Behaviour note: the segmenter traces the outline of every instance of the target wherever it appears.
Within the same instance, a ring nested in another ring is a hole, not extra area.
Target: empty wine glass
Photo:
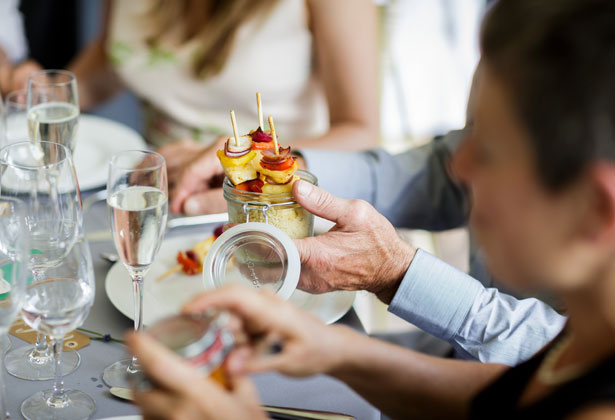
[[[6,143],[9,143],[26,138],[27,136],[28,129],[26,113],[27,103],[27,89],[10,92],[6,97],[4,103],[4,114],[3,118],[5,139]]]
[[[29,420],[55,419],[70,420],[79,420],[88,419],[93,413],[96,407],[94,399],[84,392],[73,389],[65,389],[61,373],[61,360],[63,337],[69,332],[80,326],[85,319],[94,300],[95,286],[91,254],[87,241],[80,238],[60,263],[47,269],[45,278],[41,280],[35,277],[26,289],[25,300],[22,311],[23,320],[32,328],[47,335],[52,343],[54,355],[55,371],[53,388],[38,392],[23,401],[21,411],[24,417]]]
[[[27,266],[28,250],[28,235],[23,234],[27,231],[25,224],[25,207],[24,203],[14,198],[0,197],[0,333],[3,337],[7,336],[8,330],[22,306],[24,301],[28,270]],[[0,419],[8,419],[4,382],[4,373],[2,367],[2,357],[0,357]]]
[[[76,77],[73,73],[63,70],[44,70],[33,73],[28,80],[27,109],[28,130],[30,139],[35,142],[42,141],[48,141],[62,144],[74,152],[75,140],[79,117],[79,103]]]
[[[80,194],[69,150],[60,144],[48,142],[41,142],[34,144],[28,140],[8,145],[0,150],[0,191],[3,196],[20,198],[26,204],[26,226],[30,236],[30,249],[28,264],[38,282],[44,279],[46,270],[60,263],[70,250],[77,239],[82,218]],[[39,333],[35,347],[25,346],[12,350],[6,355],[5,364],[8,372],[19,378],[33,380],[47,380],[53,378],[54,365],[50,349],[43,337]],[[63,374],[68,373],[76,369],[80,361],[78,353],[72,352],[65,355],[63,361]]]
[[[143,280],[158,251],[165,231],[168,209],[166,164],[162,156],[154,152],[137,150],[118,153],[110,159],[109,174],[107,187],[109,215],[116,248],[124,265],[129,272],[133,285],[134,307],[134,329],[138,332],[142,327]],[[119,361],[107,367],[103,373],[103,380],[109,387],[130,387],[130,376],[138,372],[138,360],[134,357],[130,359]]]

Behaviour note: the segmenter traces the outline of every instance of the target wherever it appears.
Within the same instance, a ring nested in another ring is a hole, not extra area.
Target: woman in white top
[[[146,112],[146,137],[167,159],[170,182],[174,185],[171,192],[171,211],[194,214],[224,210],[225,205],[220,188],[210,189],[210,181],[222,171],[213,152],[220,147],[220,137],[230,132],[229,110],[234,108],[240,132],[244,133],[258,126],[254,92],[262,92],[264,115],[273,115],[283,143],[313,148],[358,149],[368,148],[376,144],[378,128],[376,36],[374,7],[369,0],[146,0],[121,1],[110,1],[107,12],[105,29],[101,37],[82,52],[70,68],[78,75],[81,107],[85,110],[110,97],[124,84],[142,99]]]

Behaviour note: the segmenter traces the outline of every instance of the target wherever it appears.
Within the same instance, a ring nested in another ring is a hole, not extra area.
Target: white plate
[[[185,302],[200,292],[205,291],[201,275],[189,276],[179,272],[155,284],[154,279],[176,265],[176,256],[178,252],[188,250],[196,243],[206,238],[207,234],[198,234],[166,239],[161,246],[158,256],[145,279],[144,286],[144,298],[143,309],[145,325],[150,325],[159,319],[177,313]],[[327,323],[334,322],[343,316],[350,308],[354,302],[355,292],[334,292],[318,295],[313,295],[299,291],[295,291],[289,300]],[[132,320],[134,315],[131,281],[126,269],[121,263],[116,263],[111,268],[106,276],[105,285],[106,293],[113,305],[123,314]]]
[[[114,154],[124,150],[143,149],[147,147],[145,142],[141,135],[131,128],[127,126],[109,119],[87,114],[80,114],[74,157],[74,162],[81,191],[103,186],[107,183],[109,158]]]
[[[145,142],[141,135],[131,128],[127,126],[109,119],[87,114],[81,114],[79,120],[74,158],[74,162],[81,191],[103,186],[107,183],[109,157],[123,150],[142,149],[147,147]],[[10,135],[15,139],[26,139],[28,134],[25,113],[13,115],[7,123],[12,131]]]

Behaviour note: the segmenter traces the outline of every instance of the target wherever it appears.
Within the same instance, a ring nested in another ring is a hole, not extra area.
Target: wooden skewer
[[[261,97],[260,92],[257,92],[256,95],[257,105],[257,109],[259,122],[259,126],[261,129],[262,131],[264,128],[263,119],[262,106],[261,101]]]
[[[182,270],[182,265],[180,264],[178,264],[171,269],[166,272],[155,279],[155,282],[158,282],[169,276]]]
[[[277,140],[277,136],[275,130],[274,122],[273,121],[273,117],[269,114],[268,119],[268,120],[274,145],[275,151],[276,156],[279,156],[279,148]]]
[[[234,110],[231,110],[230,113],[235,141],[236,146],[239,147],[240,143],[239,142],[239,137],[238,132]]]

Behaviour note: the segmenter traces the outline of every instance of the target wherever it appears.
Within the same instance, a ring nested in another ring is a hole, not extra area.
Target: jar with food
[[[196,315],[181,314],[162,319],[147,329],[147,333],[164,346],[188,361],[192,365],[204,376],[208,376],[215,381],[226,388],[230,386],[224,367],[224,361],[235,345],[235,338],[229,327],[229,313],[217,311],[211,311]],[[156,386],[141,372],[135,379],[137,388],[143,390]]]
[[[284,189],[268,188],[265,183],[261,187],[261,192],[248,191],[237,188],[227,177],[223,183],[224,196],[227,202],[228,214],[230,223],[258,222],[271,224],[283,231],[292,238],[299,239],[313,235],[314,216],[297,203],[292,194],[292,189]],[[314,185],[317,185],[317,178],[312,174],[306,171],[298,170],[295,176]]]
[[[230,223],[260,222],[270,224],[278,228],[294,239],[298,239],[313,235],[314,217],[297,203],[292,194],[293,183],[300,179],[317,185],[317,177],[306,171],[298,170],[298,165],[292,156],[290,147],[284,148],[278,144],[273,118],[269,115],[270,132],[261,130],[262,121],[257,129],[244,136],[238,135],[234,112],[230,111],[234,137],[228,139],[223,150],[218,150],[217,155],[226,175],[223,186]]]

